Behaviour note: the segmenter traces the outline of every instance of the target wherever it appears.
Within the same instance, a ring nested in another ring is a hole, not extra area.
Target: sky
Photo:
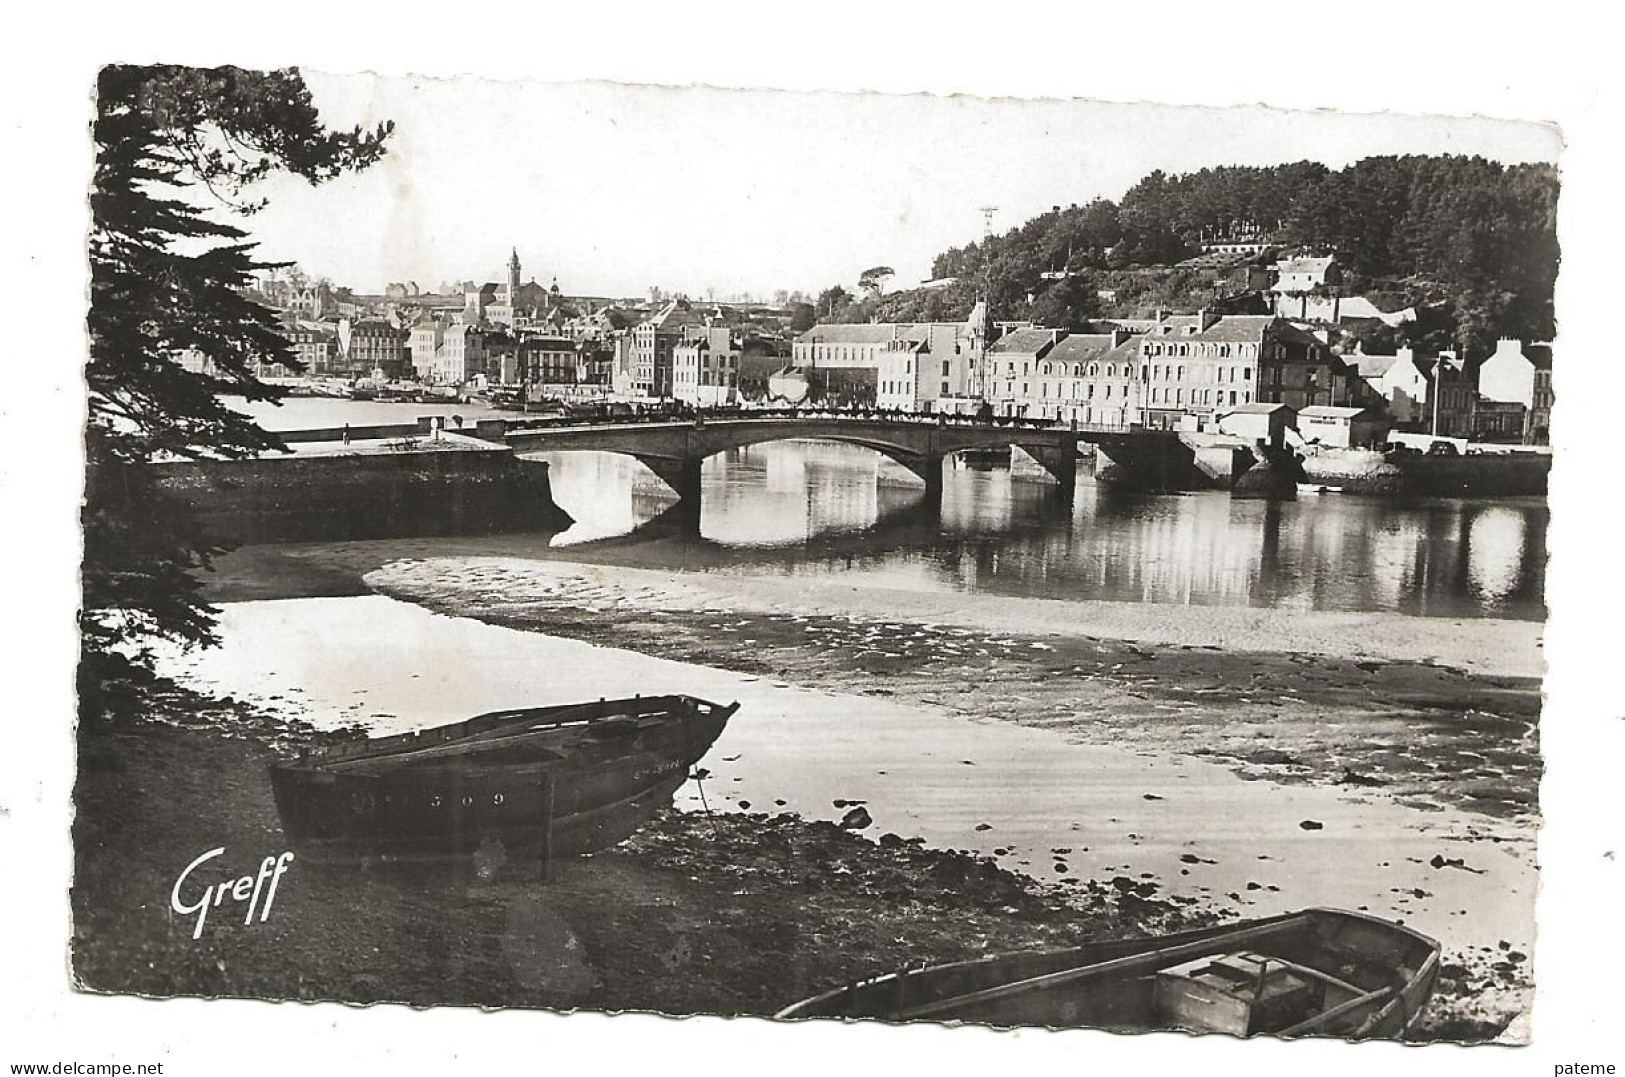
[[[1186,172],[1220,164],[1266,164],[1314,158],[1335,168],[1376,153],[1467,153],[1510,162],[1557,160],[1561,140],[1556,126],[1520,121],[1054,100],[660,87],[599,82],[553,83],[306,73],[323,120],[335,127],[396,122],[387,157],[371,169],[315,187],[285,175],[263,185],[271,205],[247,223],[264,254],[367,293],[395,281],[501,280],[510,249],[518,249],[525,277],[586,295],[641,296],[652,286],[696,296],[852,287],[865,268],[894,267],[893,289],[928,278],[933,255],[981,236],[984,206],[997,206],[992,225],[1000,233],[1056,206],[1121,195],[1149,171]]]

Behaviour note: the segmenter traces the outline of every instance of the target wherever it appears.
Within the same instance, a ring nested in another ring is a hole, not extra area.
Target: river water
[[[1218,491],[1156,496],[1129,494],[1081,478],[1069,506],[1053,483],[1012,469],[953,466],[946,472],[940,511],[927,507],[913,477],[867,449],[829,442],[782,442],[720,453],[704,464],[700,539],[684,539],[663,524],[676,501],[661,483],[631,458],[595,453],[540,454],[550,465],[555,500],[578,521],[554,545],[597,541],[616,536],[644,545],[638,562],[647,567],[800,575],[844,574],[858,583],[914,590],[983,592],[1010,596],[1338,611],[1382,611],[1424,616],[1542,620],[1547,506],[1539,499],[1480,501],[1437,499],[1407,502],[1355,495],[1313,495],[1289,502],[1242,499]]]
[[[1015,596],[1335,611],[1382,611],[1434,617],[1545,620],[1544,580],[1549,512],[1543,499],[1401,501],[1356,495],[1309,495],[1291,502],[1232,498],[1224,491],[1154,496],[1123,493],[1080,478],[1071,505],[1031,467],[948,467],[940,509],[926,507],[918,480],[871,450],[839,443],[798,441],[763,444],[718,454],[704,462],[700,537],[683,537],[675,525],[675,494],[631,457],[598,453],[535,454],[550,464],[554,498],[578,523],[551,541],[558,546],[614,540],[639,547],[638,564],[672,569],[798,575],[848,574],[855,582],[913,590],[981,592]],[[308,398],[242,408],[276,430],[406,422],[420,415],[461,416],[467,421],[493,414],[462,404],[396,404]]]

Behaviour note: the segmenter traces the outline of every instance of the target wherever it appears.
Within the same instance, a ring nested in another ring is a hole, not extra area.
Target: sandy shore
[[[1201,618],[1130,605],[1113,618],[1145,612],[1153,624],[1187,625],[1186,641],[1153,643],[1101,635],[1025,600],[914,594],[836,586],[805,588],[796,580],[652,571],[512,558],[446,556],[393,560],[365,574],[367,588],[442,612],[840,692],[886,697],[1063,732],[1073,740],[1217,759],[1252,777],[1374,788],[1419,805],[1448,804],[1507,819],[1532,820],[1541,770],[1537,744],[1538,684],[1529,678],[1472,674],[1452,665],[1286,650],[1285,624],[1274,626],[1281,649],[1224,647],[1197,631]],[[1396,631],[1379,636],[1394,651]]]
[[[838,576],[815,577],[727,572],[681,572],[639,566],[638,548],[607,545],[553,548],[544,536],[517,535],[424,540],[410,539],[243,548],[221,559],[206,583],[215,600],[364,592],[360,582],[365,573],[400,559],[485,557],[559,563],[562,571],[637,588],[662,597],[663,608],[891,618],[992,632],[1116,640],[1135,643],[1394,662],[1422,662],[1487,676],[1538,679],[1544,675],[1543,623],[1517,620],[1432,618],[1383,613],[1336,613],[1265,608],[1073,600],[1058,601],[984,594],[928,593],[846,583]]]

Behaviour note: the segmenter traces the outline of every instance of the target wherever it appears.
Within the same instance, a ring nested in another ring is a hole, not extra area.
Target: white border
[[[108,11],[27,10],[8,16],[3,172],[8,202],[4,289],[14,327],[0,407],[0,481],[6,508],[8,744],[0,750],[1,1064],[34,1060],[167,1060],[166,1072],[284,1073],[311,1067],[436,1073],[452,1066],[613,1072],[632,1062],[679,1072],[970,1069],[1149,1067],[1430,1071],[1549,1073],[1558,1062],[1625,1062],[1617,1049],[1620,879],[1616,774],[1625,709],[1609,690],[1618,657],[1610,614],[1620,609],[1605,436],[1618,423],[1619,227],[1618,77],[1615,35],[1580,8],[1563,5],[1126,5],[1075,14],[1010,4],[598,5],[547,11],[536,5],[364,5],[352,11],[303,1],[256,5],[142,3]],[[1548,711],[1542,726],[1548,761],[1535,1045],[1523,1050],[1245,1043],[1034,1032],[771,1025],[764,1022],[502,1013],[91,998],[67,990],[66,968],[71,686],[80,390],[75,363],[82,354],[84,187],[89,168],[89,91],[98,62],[155,60],[489,77],[604,78],[656,83],[1042,96],[1439,113],[1559,121],[1567,140],[1560,228],[1564,249],[1555,436],[1564,455],[1552,488]]]

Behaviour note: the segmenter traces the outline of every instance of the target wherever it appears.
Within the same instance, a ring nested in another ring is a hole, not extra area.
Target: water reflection
[[[1321,495],[1290,502],[1232,498],[1221,492],[1151,496],[1080,482],[1070,505],[1052,483],[1028,480],[1005,469],[948,468],[940,508],[926,504],[917,480],[867,449],[825,442],[781,442],[732,450],[705,461],[701,536],[685,538],[673,524],[676,496],[640,464],[628,457],[593,453],[544,454],[552,465],[555,497],[578,521],[556,544],[610,539],[638,546],[640,563],[722,572],[860,573],[870,585],[1066,599],[1097,599],[1318,610],[1383,610],[1430,616],[1479,616],[1542,619],[1547,506],[1536,499],[1484,502],[1441,499],[1410,503],[1343,495]]]

